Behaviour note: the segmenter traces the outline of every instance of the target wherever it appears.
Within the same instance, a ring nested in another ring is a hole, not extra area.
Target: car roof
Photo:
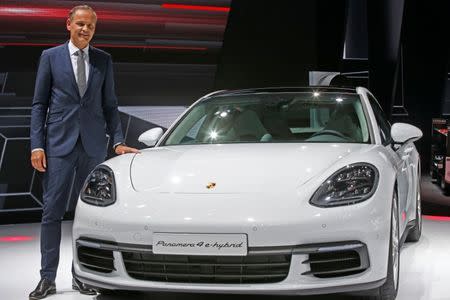
[[[227,90],[223,90],[212,93],[208,95],[209,97],[214,96],[222,96],[247,94],[266,93],[276,93],[299,92],[322,92],[353,93],[357,95],[356,88],[342,87],[318,86],[308,86],[306,87],[275,87],[255,88],[245,89]]]

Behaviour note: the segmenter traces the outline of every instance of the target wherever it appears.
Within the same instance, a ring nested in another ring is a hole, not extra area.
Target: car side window
[[[392,142],[392,138],[390,133],[391,127],[391,125],[387,119],[387,118],[384,112],[377,101],[371,94],[367,94],[370,103],[374,113],[379,128],[382,141],[382,144],[385,145],[389,144]]]

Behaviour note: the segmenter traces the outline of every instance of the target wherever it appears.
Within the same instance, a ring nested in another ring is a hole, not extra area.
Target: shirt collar
[[[74,53],[75,53],[80,50],[80,49],[75,46],[70,39],[68,45],[70,55],[74,55]],[[88,45],[83,49],[82,50],[87,57],[89,53],[89,45]]]

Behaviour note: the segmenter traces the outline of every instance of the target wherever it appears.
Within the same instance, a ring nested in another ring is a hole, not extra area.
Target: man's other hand
[[[46,156],[44,151],[42,150],[36,150],[31,153],[31,163],[34,169],[38,170],[40,172],[45,172],[46,168]]]
[[[127,153],[140,153],[140,151],[138,149],[126,146],[127,145],[117,145],[119,146],[115,147],[115,152],[118,156],[119,155]]]

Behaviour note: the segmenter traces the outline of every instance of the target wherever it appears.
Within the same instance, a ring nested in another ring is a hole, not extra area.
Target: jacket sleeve
[[[49,54],[44,50],[41,56],[37,73],[37,74],[31,112],[30,139],[31,149],[40,148],[45,149],[45,121],[51,95],[51,88],[52,78]]]
[[[118,103],[117,98],[115,92],[113,70],[111,57],[108,54],[106,71],[105,80],[103,86],[103,104],[102,102],[104,116],[106,121],[107,128],[107,132],[110,136],[112,146],[113,145],[124,142],[120,118],[118,108]]]

